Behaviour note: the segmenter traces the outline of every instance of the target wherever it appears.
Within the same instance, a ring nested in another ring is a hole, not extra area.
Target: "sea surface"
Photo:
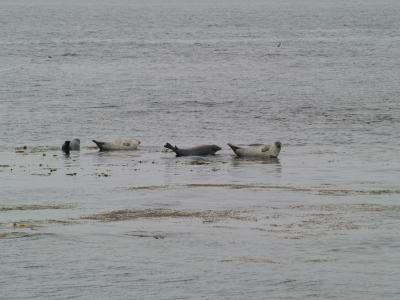
[[[0,0],[0,299],[400,299],[400,0],[281,0],[218,1],[172,0],[97,0]],[[277,160],[249,160],[236,158],[227,144],[272,143],[279,140],[284,145]],[[213,157],[178,157],[162,148],[166,142],[183,147],[215,143],[223,148]],[[142,141],[137,151],[98,152],[91,139],[110,141],[120,138],[135,138]],[[66,156],[59,150],[64,140],[81,138],[81,150]]]

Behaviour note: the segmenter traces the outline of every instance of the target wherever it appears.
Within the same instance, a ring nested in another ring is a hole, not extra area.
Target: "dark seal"
[[[169,149],[176,153],[176,156],[200,156],[215,155],[215,153],[221,149],[219,146],[215,145],[203,145],[190,148],[179,148],[168,143],[167,142],[164,146],[164,147]]]
[[[71,148],[70,141],[65,141],[61,148],[64,153],[66,154],[70,154]]]

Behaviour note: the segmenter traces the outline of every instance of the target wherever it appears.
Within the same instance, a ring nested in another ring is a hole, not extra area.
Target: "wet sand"
[[[349,161],[332,164],[324,151],[319,155],[311,154],[303,156],[301,161],[294,159],[300,148],[287,146],[277,162],[236,159],[226,148],[217,156],[179,158],[155,146],[133,151],[103,153],[87,148],[68,157],[50,147],[37,151],[28,150],[23,153],[1,152],[2,203],[0,209],[0,240],[3,254],[1,260],[4,270],[5,295],[23,295],[25,285],[54,297],[62,287],[65,298],[85,294],[102,298],[116,296],[102,292],[109,291],[121,296],[148,299],[161,296],[154,289],[166,291],[162,298],[188,297],[201,290],[209,298],[239,297],[259,298],[260,293],[270,293],[272,298],[279,298],[283,291],[291,298],[329,298],[342,292],[355,298],[395,298],[399,241],[400,205],[396,204],[400,191],[396,185],[387,180],[380,182],[376,174],[369,176],[346,165]],[[82,276],[91,280],[80,286],[78,279]],[[65,278],[60,271],[67,270],[71,277]],[[374,279],[374,289],[364,284]],[[44,288],[41,283],[46,277],[48,282]],[[128,283],[138,288],[127,288]],[[99,286],[105,287],[99,295]],[[308,178],[303,178],[305,168]],[[335,286],[335,291],[325,288]]]

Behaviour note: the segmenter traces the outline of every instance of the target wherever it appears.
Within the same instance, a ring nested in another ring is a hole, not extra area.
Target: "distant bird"
[[[104,142],[93,140],[92,140],[98,147],[100,151],[107,151],[128,150],[136,150],[141,142],[139,140],[133,139],[127,139],[123,140],[117,140],[110,142]]]
[[[247,147],[241,147],[228,143],[228,144],[236,155],[239,157],[243,157],[266,158],[277,158],[281,150],[282,144],[278,141],[271,145],[259,144],[254,144]]]

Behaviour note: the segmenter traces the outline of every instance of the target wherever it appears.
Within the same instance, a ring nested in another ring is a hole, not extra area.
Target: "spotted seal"
[[[244,157],[267,158],[277,158],[281,150],[282,144],[278,141],[271,145],[259,144],[254,144],[247,147],[241,147],[228,143],[228,144],[236,155],[239,157]]]
[[[106,151],[127,150],[136,150],[141,142],[139,140],[133,139],[126,139],[122,140],[117,140],[110,142],[103,142],[95,140],[92,140],[98,147],[100,151]]]

